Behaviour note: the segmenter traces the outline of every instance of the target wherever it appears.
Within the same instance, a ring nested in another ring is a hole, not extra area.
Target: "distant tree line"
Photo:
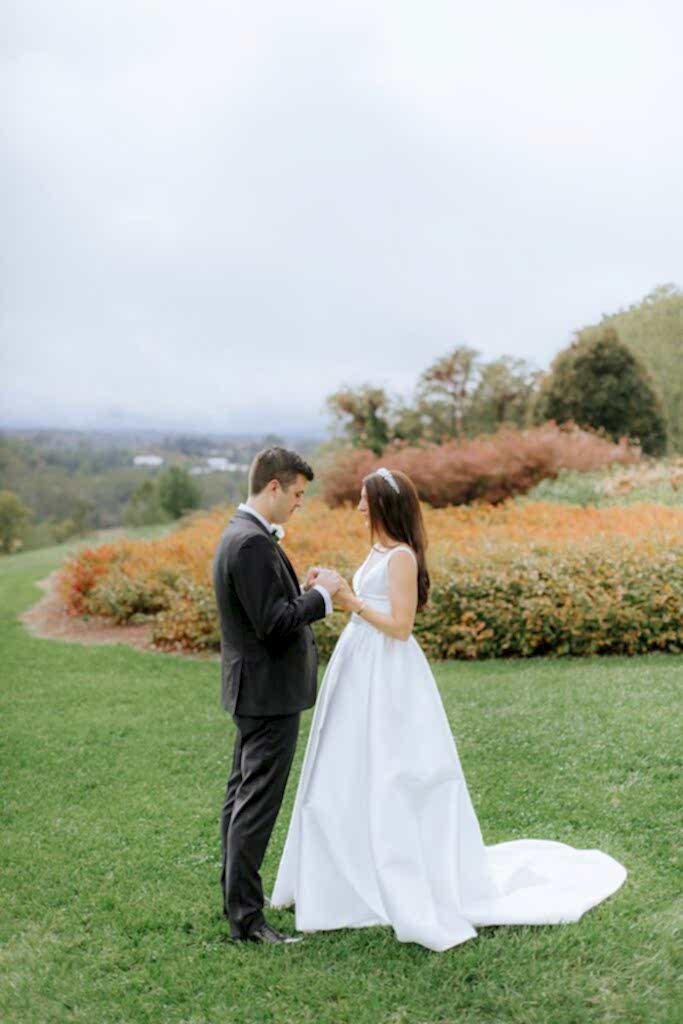
[[[427,367],[419,377],[413,400],[392,399],[384,388],[367,384],[356,388],[344,387],[327,398],[327,405],[337,432],[342,432],[354,446],[367,448],[379,454],[390,441],[402,440],[411,443],[426,441],[439,444],[454,438],[469,437],[494,430],[504,421],[521,427],[527,422],[529,405],[540,373],[522,359],[505,356],[488,363],[482,362],[479,352],[467,346],[458,346]]]
[[[523,359],[507,355],[485,363],[476,349],[459,345],[429,365],[420,375],[411,401],[391,397],[384,388],[370,384],[341,388],[326,399],[335,432],[354,446],[380,454],[390,442],[443,444],[448,441],[492,433],[503,425],[527,427],[550,420],[597,429],[616,442],[622,435],[638,441],[646,454],[661,455],[668,449],[683,451],[683,293],[670,286],[663,286],[627,311],[604,319],[599,325],[578,330],[571,345],[558,354],[547,373],[540,372]]]
[[[163,452],[168,464],[159,468],[133,466],[134,449],[128,449],[113,441],[110,448],[98,437],[91,449],[87,438],[70,431],[66,437],[56,430],[30,433],[30,441],[17,433],[0,434],[0,549],[4,552],[41,547],[78,537],[94,530],[126,525],[144,525],[169,521],[194,508],[233,503],[245,497],[246,475],[240,472],[216,472],[192,477],[187,470],[193,458],[184,451],[191,447],[188,437],[181,438],[183,452],[168,447],[174,438],[164,438]],[[234,443],[240,452],[260,449],[265,439],[244,439]]]

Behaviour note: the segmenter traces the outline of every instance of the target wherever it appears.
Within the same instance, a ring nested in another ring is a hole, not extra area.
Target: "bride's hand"
[[[344,611],[348,611],[352,610],[352,605],[355,600],[355,596],[352,589],[346,580],[340,576],[341,584],[334,596],[334,602],[335,606]]]

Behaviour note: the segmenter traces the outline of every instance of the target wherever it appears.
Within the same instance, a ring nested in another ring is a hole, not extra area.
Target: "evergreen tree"
[[[159,501],[163,509],[174,519],[180,518],[187,511],[200,507],[201,497],[199,489],[185,468],[177,466],[171,466],[160,475],[158,483],[158,491]]]
[[[582,427],[602,428],[614,440],[625,435],[638,440],[645,453],[656,455],[664,453],[667,442],[666,422],[663,405],[654,381],[642,361],[622,343],[613,327],[606,326],[591,331],[589,337],[579,333],[573,343],[555,358],[550,372],[542,382],[534,410],[534,418],[537,423],[552,419],[560,423],[572,420]]]

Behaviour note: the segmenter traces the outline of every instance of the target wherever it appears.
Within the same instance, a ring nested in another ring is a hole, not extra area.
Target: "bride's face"
[[[369,527],[369,512],[365,485],[363,485],[360,498],[357,509],[362,516],[366,526]]]

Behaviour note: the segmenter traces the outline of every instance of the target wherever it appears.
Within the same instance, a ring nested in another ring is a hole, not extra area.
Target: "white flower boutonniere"
[[[272,524],[271,529],[271,535],[277,544],[281,542],[285,535],[285,530],[281,525],[277,524]]]

